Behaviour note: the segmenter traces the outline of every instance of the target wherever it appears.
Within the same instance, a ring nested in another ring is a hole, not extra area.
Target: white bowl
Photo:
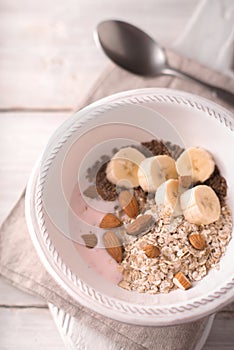
[[[211,270],[205,278],[186,291],[177,290],[166,294],[151,295],[127,291],[117,286],[112,270],[116,267],[104,258],[103,264],[99,263],[99,272],[89,266],[93,265],[92,256],[86,259],[74,242],[79,241],[80,230],[84,233],[93,228],[81,221],[77,222],[73,210],[70,206],[73,190],[79,179],[81,187],[85,188],[87,182],[84,176],[83,169],[100,157],[103,153],[111,155],[111,150],[115,146],[144,141],[157,138],[173,142],[185,147],[192,146],[203,147],[211,152],[228,184],[228,204],[234,209],[234,165],[230,154],[234,148],[233,123],[232,114],[220,106],[203,98],[187,93],[173,90],[156,88],[123,92],[100,100],[79,111],[59,128],[49,142],[42,157],[33,172],[27,188],[26,201],[26,217],[31,236],[42,262],[57,282],[79,303],[103,315],[120,321],[142,325],[169,325],[189,322],[214,312],[234,299],[234,266],[233,262],[234,240],[230,241],[226,252],[221,261],[219,270]],[[101,266],[106,266],[103,271]],[[102,210],[106,210],[105,205]]]

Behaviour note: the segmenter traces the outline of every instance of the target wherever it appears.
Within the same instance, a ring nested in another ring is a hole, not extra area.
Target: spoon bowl
[[[97,34],[96,38],[98,39],[99,43],[103,50],[110,59],[118,65],[127,70],[138,75],[147,76],[158,76],[167,66],[167,61],[164,49],[159,46],[150,36],[141,30],[134,26],[125,22],[114,20],[104,21],[99,24],[97,28]]]

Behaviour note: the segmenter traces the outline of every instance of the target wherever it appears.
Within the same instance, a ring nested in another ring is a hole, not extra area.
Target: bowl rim
[[[31,237],[42,261],[48,271],[59,284],[64,289],[77,301],[86,307],[90,308],[106,316],[108,311],[108,316],[118,320],[136,324],[147,325],[169,325],[190,322],[216,311],[234,298],[234,276],[226,283],[206,298],[201,298],[192,302],[184,302],[180,305],[166,307],[134,305],[111,298],[96,291],[73,273],[65,264],[53,245],[45,226],[45,222],[43,218],[42,201],[41,199],[44,179],[46,175],[46,168],[48,169],[54,157],[60,148],[57,145],[49,158],[50,162],[46,161],[46,166],[43,170],[44,177],[38,179],[37,175],[38,170],[41,166],[41,159],[39,159],[32,173],[27,187],[25,205],[26,220]],[[126,91],[106,97],[91,104],[79,111],[79,115],[83,115],[94,110],[92,117],[106,110],[107,106],[102,106],[108,103],[108,108],[114,108],[122,103],[138,104],[143,102],[174,103],[189,105],[194,108],[203,111],[216,119],[226,127],[233,132],[234,128],[231,112],[215,103],[204,98],[193,94],[181,91],[163,88],[146,88]],[[68,137],[77,130],[73,123],[77,118],[77,113],[64,123],[72,128],[66,134],[59,143],[61,147]],[[48,143],[52,143],[55,138],[55,134]],[[64,124],[57,129],[60,131]],[[76,289],[76,293],[72,286],[73,284]],[[67,281],[64,281],[64,276]]]

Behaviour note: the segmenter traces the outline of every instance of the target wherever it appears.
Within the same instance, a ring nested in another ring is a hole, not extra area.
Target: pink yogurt
[[[88,265],[91,268],[100,275],[108,280],[113,283],[117,284],[122,280],[122,275],[119,269],[119,265],[107,252],[104,248],[95,248],[91,249],[80,243],[74,242],[74,244],[79,254],[84,260]],[[84,221],[91,225],[98,227],[101,220],[104,214],[93,208],[85,201],[78,188],[78,186],[76,186],[73,191],[70,202],[71,209],[76,215]],[[71,220],[70,225],[71,230],[77,230],[76,229]],[[87,231],[82,234],[88,233]]]

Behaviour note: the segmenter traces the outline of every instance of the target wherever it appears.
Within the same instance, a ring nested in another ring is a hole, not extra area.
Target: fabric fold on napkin
[[[81,104],[83,106],[91,103],[103,97],[123,91],[142,88],[152,88],[156,87],[169,88],[180,90],[196,94],[209,99],[217,103],[234,112],[234,104],[232,106],[218,98],[209,90],[200,84],[190,81],[168,76],[162,76],[154,78],[147,78],[135,75],[132,74],[112,64],[110,64],[94,85],[89,94]],[[169,50],[166,50],[166,55],[171,66],[206,82],[225,89],[230,92],[234,93],[234,79],[231,78],[208,68],[190,59],[181,56]],[[79,109],[80,105],[76,107]]]
[[[101,350],[141,350],[145,349],[168,350],[193,350],[205,328],[208,318],[182,325],[166,327],[143,327],[122,323],[100,315],[80,305],[59,286],[45,269],[38,256],[32,242],[27,229],[24,212],[25,192],[21,197],[3,224],[0,230],[0,274],[6,278],[10,283],[23,290],[40,296],[49,302],[64,310],[68,313],[78,318],[83,330],[89,338],[89,333],[96,333],[103,338]],[[95,85],[78,109],[96,100],[114,93],[126,90],[149,87],[167,87],[194,93],[214,100],[233,111],[234,108],[217,99],[205,88],[197,84],[171,77],[145,78],[133,75],[115,66],[110,64]],[[218,85],[234,93],[234,81],[195,62],[168,51],[169,61],[172,66],[183,70],[210,83]],[[87,343],[79,349],[92,349],[91,345]],[[98,345],[94,348],[99,349]]]

